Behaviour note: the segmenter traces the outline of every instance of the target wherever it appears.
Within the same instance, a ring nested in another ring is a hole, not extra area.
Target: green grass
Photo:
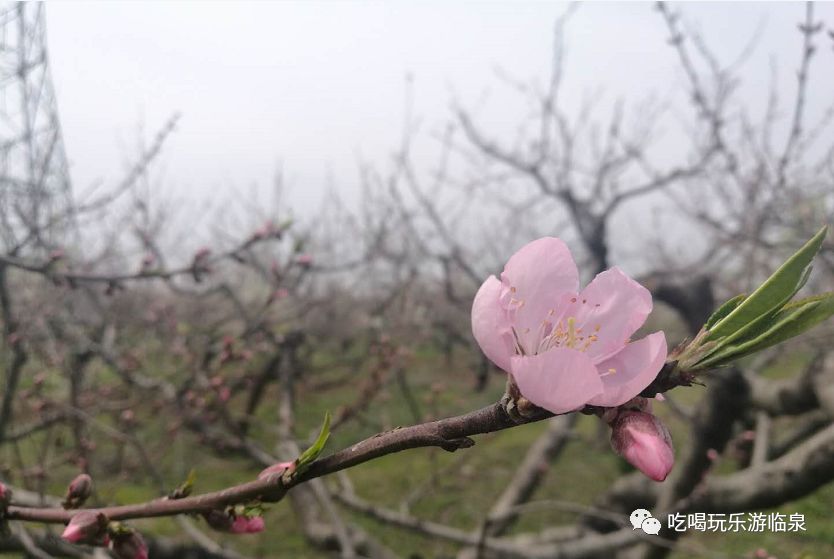
[[[476,447],[451,454],[438,449],[419,449],[388,456],[348,470],[359,497],[397,510],[405,497],[417,492],[409,510],[415,516],[466,530],[477,528],[532,443],[547,425],[538,423],[478,437]],[[780,513],[805,513],[808,531],[800,534],[742,533],[720,534],[691,532],[682,540],[687,547],[672,554],[675,559],[709,557],[718,550],[734,557],[748,557],[761,546],[780,559],[834,557],[834,525],[830,521],[834,486],[828,485],[810,496],[779,508]],[[169,489],[181,482],[192,467],[197,469],[197,492],[204,492],[252,479],[259,469],[246,460],[208,454],[188,432],[181,428],[174,437],[168,430],[170,420],[154,408],[152,401],[137,399],[134,407],[143,427],[139,433]],[[576,437],[567,445],[561,459],[549,469],[534,499],[565,501],[588,505],[629,467],[608,449],[605,429],[601,434],[596,417],[580,417]],[[436,352],[423,349],[415,354],[407,378],[426,419],[459,414],[493,402],[503,393],[504,378],[497,372],[484,392],[472,392],[473,376],[467,369],[468,358],[462,355],[451,369]],[[296,522],[289,498],[268,508],[266,532],[252,536],[227,536],[211,533],[214,538],[255,557],[291,557],[300,559],[322,557],[322,552],[308,547]],[[94,467],[99,502],[130,503],[156,497],[160,492],[132,449],[126,450],[127,475],[103,471],[101,464],[110,461],[114,446],[98,433]],[[304,380],[297,393],[297,435],[309,441],[315,436],[326,411],[354,401],[363,371],[350,373],[345,382],[323,393],[309,388],[328,380],[342,378],[347,371],[331,369]],[[342,448],[373,434],[376,427],[390,428],[415,422],[396,382],[390,381],[364,415],[369,422],[351,421],[333,433],[326,452]],[[47,490],[59,495],[78,468],[60,460],[71,439],[64,429],[62,451],[43,433],[19,445],[19,459],[6,445],[0,458],[13,483],[20,483],[19,460],[30,467],[47,446],[50,466]],[[456,545],[385,525],[347,510],[345,516],[405,557],[436,557],[455,554]],[[266,449],[274,448],[277,392],[273,385],[260,409],[252,434]],[[577,514],[554,509],[524,515],[511,532],[515,535],[575,521]],[[135,522],[140,531],[181,538],[179,525],[166,519]],[[654,408],[668,422],[679,447],[683,446],[687,426],[660,403]],[[785,376],[803,364],[805,356],[793,353],[766,374],[771,377]],[[674,391],[675,400],[686,407],[696,404],[706,391],[701,386]],[[58,392],[66,388],[59,377],[50,377],[49,388]],[[107,371],[95,370],[99,382],[114,381]],[[330,363],[332,356],[315,355],[314,364]],[[113,418],[103,414],[98,420],[115,425]],[[160,370],[169,371],[175,367],[160,361]],[[242,397],[233,402],[242,407]]]

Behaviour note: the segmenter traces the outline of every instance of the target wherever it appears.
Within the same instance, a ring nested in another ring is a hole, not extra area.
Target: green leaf
[[[331,417],[329,412],[326,412],[325,418],[316,441],[296,459],[296,466],[294,475],[302,473],[315,461],[322,452],[330,435],[330,427]]]
[[[714,325],[714,324],[725,317],[737,307],[747,296],[746,294],[740,294],[724,302],[709,318],[705,324],[703,329],[710,330]]]
[[[756,331],[737,343],[729,345],[718,351],[700,364],[705,367],[716,366],[765,349],[799,335],[834,315],[834,291],[795,301],[786,305],[767,322],[767,326]]]
[[[173,500],[188,497],[192,493],[194,484],[196,480],[196,469],[191,469],[185,481],[168,495],[168,498]]]
[[[765,318],[768,314],[782,307],[802,286],[810,274],[811,262],[821,246],[827,232],[827,226],[822,228],[819,232],[792,256],[747,298],[714,324],[707,337],[708,340],[715,340],[722,337],[735,338],[745,329],[749,327],[758,320]]]

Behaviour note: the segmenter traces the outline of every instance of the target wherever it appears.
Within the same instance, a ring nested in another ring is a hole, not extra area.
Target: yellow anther
[[[575,319],[574,317],[569,317],[568,319],[567,346],[573,348],[576,340]]]

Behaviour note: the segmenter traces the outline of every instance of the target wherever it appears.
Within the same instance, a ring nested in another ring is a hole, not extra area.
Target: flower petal
[[[551,311],[556,309],[562,295],[566,293],[576,293],[578,289],[578,272],[570,251],[562,240],[552,237],[545,237],[530,242],[517,251],[508,261],[501,276],[501,280],[507,290],[504,294],[504,301],[510,310],[512,320],[527,352],[531,354],[536,351],[534,339]]]
[[[499,367],[507,372],[511,371],[511,358],[515,352],[513,346],[509,319],[506,311],[501,304],[500,299],[503,287],[500,281],[494,276],[490,276],[481,286],[474,299],[471,314],[472,327],[473,335],[486,356]]]
[[[581,334],[586,341],[593,335],[596,339],[588,344],[587,352],[596,363],[620,350],[634,332],[642,326],[652,309],[652,297],[647,289],[629,277],[620,268],[614,267],[599,274],[582,291],[561,314],[562,321],[566,324],[568,317],[574,317],[577,328],[581,329]]]
[[[557,414],[564,413],[578,409],[603,391],[603,384],[596,369],[588,356],[580,352],[566,348],[557,348],[534,356],[513,356],[512,361],[512,375],[523,396],[536,405]]]
[[[590,399],[589,404],[605,407],[612,407],[620,405],[635,397],[653,381],[664,364],[667,353],[667,346],[664,332],[656,332],[626,346],[620,351],[597,365],[605,391],[600,395]]]

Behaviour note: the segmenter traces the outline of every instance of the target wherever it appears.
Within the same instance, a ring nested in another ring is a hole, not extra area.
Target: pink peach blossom
[[[644,322],[653,307],[649,291],[615,267],[599,274],[580,293],[577,267],[566,244],[558,238],[545,237],[525,245],[509,259],[499,279],[492,275],[485,281],[475,296],[471,313],[473,334],[486,356],[505,371],[511,374],[522,395],[535,404],[556,414],[578,410],[587,404],[604,407],[616,407],[635,397],[652,382],[664,364],[667,348],[664,332],[656,332],[630,344],[630,338]]]
[[[617,453],[650,478],[656,481],[664,481],[674,465],[674,453],[671,436],[668,430],[659,419],[648,412],[627,410],[620,413],[612,425],[611,443]]]

